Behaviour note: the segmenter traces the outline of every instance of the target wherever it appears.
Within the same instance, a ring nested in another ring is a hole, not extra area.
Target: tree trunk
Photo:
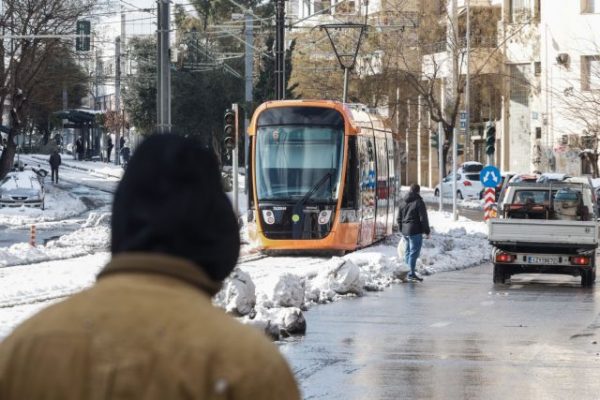
[[[4,148],[0,157],[0,179],[3,179],[12,168],[13,166],[14,157],[16,153],[16,145],[13,140],[14,134],[12,130],[8,136],[7,144],[5,148]]]

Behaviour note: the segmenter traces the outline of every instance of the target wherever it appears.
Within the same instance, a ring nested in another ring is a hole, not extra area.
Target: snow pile
[[[0,248],[0,267],[28,264],[48,261],[65,259],[108,251],[110,240],[110,227],[105,224],[106,217],[99,216],[91,227],[85,227],[69,234],[60,237],[59,239],[48,242],[46,246],[41,246],[33,247],[27,243],[19,243],[8,247]]]
[[[27,225],[47,221],[56,221],[61,220],[78,215],[86,211],[87,207],[79,198],[63,190],[57,188],[50,185],[46,185],[45,204],[45,211],[38,208],[17,207],[13,208],[6,207],[0,209],[0,224],[12,226],[19,225]]]
[[[316,304],[323,304],[351,296],[360,296],[369,291],[380,291],[394,283],[402,283],[409,269],[398,256],[397,247],[402,235],[396,234],[380,244],[351,253],[341,258],[319,259],[308,257],[270,257],[241,264],[215,299],[215,303],[228,311],[243,316],[242,321],[259,327],[275,338],[305,331],[307,325],[301,312]],[[430,212],[430,221],[434,229],[430,239],[425,239],[420,258],[417,262],[417,271],[425,276],[438,272],[462,269],[480,264],[488,260],[491,249],[486,239],[487,226],[483,223],[461,218],[455,222],[449,213]],[[241,275],[243,284],[239,283]]]

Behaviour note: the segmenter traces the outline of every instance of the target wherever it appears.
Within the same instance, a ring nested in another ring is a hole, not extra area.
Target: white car
[[[457,175],[456,191],[458,199],[471,199],[478,200],[480,197],[480,193],[483,189],[483,185],[480,180],[480,176],[479,172],[459,172]],[[442,180],[442,192],[444,197],[452,197],[452,187],[454,174],[450,174]],[[440,190],[440,185],[438,184],[435,188],[434,192],[435,196],[439,196]]]
[[[34,207],[44,209],[45,204],[44,200],[45,196],[45,192],[41,177],[33,171],[29,170],[22,171],[10,172],[0,183],[0,208],[7,207]]]

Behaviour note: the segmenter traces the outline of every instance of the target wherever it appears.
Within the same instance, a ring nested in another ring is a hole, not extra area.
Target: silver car
[[[45,208],[44,200],[45,196],[45,191],[43,183],[43,176],[38,175],[36,172],[29,170],[24,171],[10,172],[0,183],[0,207],[19,207],[23,206],[28,207]]]

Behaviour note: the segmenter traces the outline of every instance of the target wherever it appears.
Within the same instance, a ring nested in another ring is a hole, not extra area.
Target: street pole
[[[443,187],[442,182],[444,178],[443,173],[443,151],[445,139],[444,131],[442,122],[439,122],[438,125],[439,138],[438,139],[438,160],[439,169],[438,167],[439,183],[439,212],[443,211]]]
[[[171,129],[171,96],[169,47],[170,23],[170,5],[169,0],[157,0],[157,66],[157,130],[161,133],[170,133]]]
[[[247,133],[249,122],[250,113],[252,109],[253,99],[253,16],[248,10],[245,15],[245,83],[244,132],[244,142],[245,156],[244,160],[246,165],[248,165],[249,159],[249,138]],[[244,192],[248,193],[249,180],[250,178],[248,174],[245,174],[245,181]]]
[[[235,134],[234,141],[235,145],[232,151],[232,164],[233,198],[233,206],[236,217],[237,218],[239,214],[238,189],[238,148],[239,134],[238,130],[239,124],[239,108],[237,103],[233,103],[232,107],[235,117],[234,136]]]
[[[458,57],[460,49],[460,43],[458,33],[458,25],[457,0],[452,0],[452,17],[453,33],[452,31],[454,45],[452,49],[453,67],[453,101],[460,102],[458,94],[459,66],[458,63]],[[452,190],[452,210],[453,218],[456,222],[458,216],[456,207],[457,199],[457,184],[456,180],[457,176],[457,131],[454,125],[452,135]]]
[[[471,24],[470,19],[470,0],[467,0],[466,3],[467,10],[466,15],[467,20],[466,33],[466,43],[467,47],[466,62],[466,86],[465,109],[466,113],[465,140],[465,144],[464,148],[465,154],[465,160],[469,160],[471,155],[470,122],[470,39]]]
[[[348,73],[349,69],[348,68],[344,68],[344,73],[343,92],[343,103],[346,103],[347,101],[348,80]]]
[[[453,174],[452,187],[453,193],[452,200],[453,198],[452,207],[453,221],[457,221],[458,217],[457,206],[457,146],[457,130],[454,126],[453,135],[453,168],[452,166]]]
[[[285,18],[284,0],[276,0],[276,21],[275,64],[276,86],[276,99],[280,100],[285,98],[285,84],[284,80],[285,56],[284,52]]]
[[[120,64],[121,38],[117,37],[115,40],[115,115],[116,117],[115,121],[119,121],[121,116],[120,97],[120,93],[121,89],[120,82],[121,68]],[[114,145],[115,153],[115,157],[114,164],[119,165],[118,147],[120,127],[118,123],[115,132],[115,141]]]

